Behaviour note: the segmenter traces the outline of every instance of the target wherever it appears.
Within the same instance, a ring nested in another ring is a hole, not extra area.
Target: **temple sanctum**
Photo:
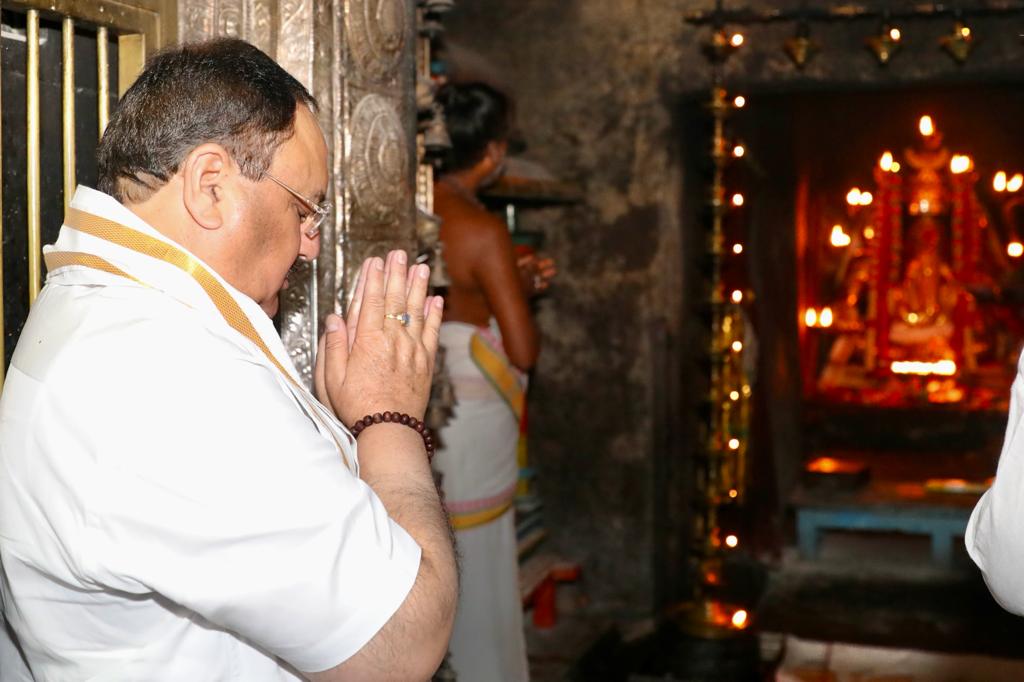
[[[865,3],[714,0],[4,0],[0,2],[0,386],[48,275],[43,248],[56,241],[76,187],[98,183],[97,145],[148,60],[166,48],[226,37],[241,38],[271,57],[313,96],[330,179],[319,202],[283,186],[320,217],[317,258],[295,261],[271,319],[296,383],[315,392],[319,343],[331,318],[353,311],[363,259],[399,250],[430,268],[429,293],[446,298],[439,350],[420,430],[437,434],[433,473],[462,563],[462,591],[450,646],[433,679],[466,682],[578,681],[995,682],[1024,680],[1024,622],[1011,605],[1023,582],[995,574],[996,556],[1013,564],[1024,517],[1015,501],[1024,329],[1024,0]],[[389,311],[386,318],[408,327],[409,313]]]

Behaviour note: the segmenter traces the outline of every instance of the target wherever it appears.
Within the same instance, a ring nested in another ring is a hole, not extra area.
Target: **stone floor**
[[[729,652],[727,647],[698,642],[634,617],[605,613],[586,603],[585,595],[571,588],[560,594],[561,619],[554,629],[528,632],[531,667],[536,682],[610,680],[636,682],[653,679],[721,682],[725,680],[775,679],[772,649],[779,652],[778,642],[795,637],[841,647],[862,646],[911,651],[1024,660],[1024,620],[1004,611],[991,597],[978,570],[968,558],[960,539],[955,542],[952,566],[943,567],[932,563],[928,537],[893,533],[830,531],[824,533],[816,558],[802,558],[793,546],[773,558],[735,557],[740,580],[729,580],[741,588],[754,616],[762,663],[749,668],[747,676],[729,661],[749,653],[746,649]],[[879,459],[874,473],[889,480],[917,480],[924,476],[952,476],[968,463],[982,473],[986,466],[979,455],[977,463],[923,452],[928,461],[924,468],[912,457]]]
[[[525,618],[527,647],[532,682],[561,682],[570,678],[575,667],[597,643],[601,638],[613,628],[616,618],[603,610],[590,605],[582,585],[570,584],[559,585],[557,593],[558,617],[554,627],[541,629],[534,626],[532,619],[532,611],[526,611]]]
[[[817,561],[802,560],[795,552],[788,552],[780,566],[770,569],[758,613],[761,628],[820,640],[1024,658],[1024,620],[1006,612],[991,597],[980,574],[961,551],[953,570],[941,570],[929,564],[927,543],[919,538],[895,535],[884,537],[837,533],[826,537]]]

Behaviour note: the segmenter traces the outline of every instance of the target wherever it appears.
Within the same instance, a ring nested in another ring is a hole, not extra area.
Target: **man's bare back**
[[[434,210],[442,220],[440,235],[444,246],[444,257],[451,283],[446,299],[445,321],[462,322],[479,326],[488,326],[492,317],[497,320],[510,361],[522,369],[529,369],[535,360],[538,348],[537,334],[522,285],[511,236],[502,221],[487,211],[480,202],[453,177],[447,176],[435,185]]]

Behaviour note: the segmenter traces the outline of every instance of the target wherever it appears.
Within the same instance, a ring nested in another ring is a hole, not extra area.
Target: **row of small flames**
[[[832,228],[829,239],[831,246],[838,248],[844,248],[850,246],[852,239],[851,235],[847,233],[841,224],[835,224]],[[1007,255],[1015,259],[1024,256],[1024,243],[1015,240],[1008,243],[1006,249]],[[868,226],[863,229],[863,235],[866,240],[874,239],[875,233],[874,227]]]

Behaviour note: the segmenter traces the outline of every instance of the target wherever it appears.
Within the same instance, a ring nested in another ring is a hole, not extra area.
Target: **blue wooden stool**
[[[897,532],[930,536],[931,542],[931,557],[936,564],[948,567],[952,565],[952,545],[954,538],[962,538],[977,496],[973,495],[939,495],[926,493],[922,487],[913,483],[887,486],[871,486],[869,490],[858,494],[837,496],[831,499],[803,492],[795,498],[799,551],[804,558],[812,559],[817,556],[821,535],[826,530],[839,530]]]

